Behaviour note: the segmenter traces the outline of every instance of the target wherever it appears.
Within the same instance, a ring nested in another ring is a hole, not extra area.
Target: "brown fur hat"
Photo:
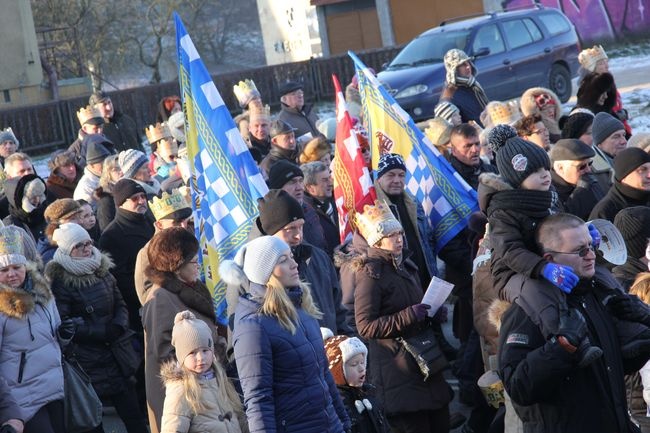
[[[147,252],[151,267],[157,271],[174,273],[190,260],[195,257],[198,252],[199,244],[194,235],[187,230],[181,227],[173,227],[161,231],[154,236],[149,243]]]
[[[331,146],[324,137],[320,136],[313,139],[306,144],[299,158],[301,164],[303,164],[316,161],[320,161],[325,155],[330,154],[332,150]]]

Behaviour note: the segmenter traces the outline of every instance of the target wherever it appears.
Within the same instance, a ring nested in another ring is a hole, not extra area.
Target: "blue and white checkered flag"
[[[258,214],[257,199],[265,195],[268,189],[243,139],[197,51],[179,16],[175,13],[176,39],[179,67],[179,79],[185,117],[186,142],[192,173],[192,189],[194,217],[196,234],[200,242],[199,259],[202,265],[207,286],[212,292],[218,320],[223,324],[227,324],[225,295],[226,287],[217,275],[218,265],[221,260],[232,258],[236,252],[246,241],[253,222]]]

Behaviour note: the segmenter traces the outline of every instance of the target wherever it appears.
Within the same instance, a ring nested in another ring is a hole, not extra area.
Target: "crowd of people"
[[[102,404],[113,406],[129,433],[159,432],[444,433],[459,427],[462,432],[650,432],[650,306],[650,134],[632,132],[603,49],[598,46],[580,52],[581,75],[576,106],[566,113],[554,92],[542,87],[530,88],[515,101],[489,101],[471,58],[456,48],[445,54],[446,83],[432,120],[421,125],[428,140],[478,195],[480,211],[473,213],[467,226],[445,245],[438,245],[423,206],[406,189],[407,166],[401,155],[385,152],[372,172],[377,201],[352,215],[353,236],[341,243],[331,169],[337,119],[318,119],[298,81],[281,84],[281,110],[274,117],[251,79],[239,82],[233,90],[243,112],[234,119],[270,190],[258,203],[259,212],[246,243],[231,260],[221,260],[217,275],[227,284],[227,325],[217,321],[211,292],[203,282],[191,206],[190,178],[181,101],[176,95],[163,98],[156,108],[156,122],[144,130],[152,153],[146,153],[132,118],[115,109],[109,95],[99,91],[77,112],[80,128],[74,144],[50,155],[48,178],[39,177],[11,127],[0,131],[0,162],[3,170],[0,218],[0,432],[61,433],[67,431],[65,363],[73,361],[84,370]],[[345,92],[365,164],[371,169],[369,140],[364,130],[358,80],[355,75]],[[447,302],[434,311],[422,298],[434,277],[455,285]],[[459,346],[448,341],[441,329],[449,314]],[[468,416],[449,411],[455,394],[470,409]],[[102,422],[88,426],[87,432],[105,432]],[[454,375],[459,381],[456,391],[447,382]],[[484,379],[497,377],[486,387]]]

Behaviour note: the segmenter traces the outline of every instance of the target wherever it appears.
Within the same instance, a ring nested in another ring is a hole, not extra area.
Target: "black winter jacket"
[[[645,362],[647,355],[624,361],[621,356],[620,348],[623,337],[617,332],[616,321],[608,312],[602,302],[611,290],[592,281],[582,281],[567,299],[569,306],[577,309],[583,314],[588,326],[588,335],[592,343],[603,349],[603,356],[586,368],[579,368],[575,358],[561,347],[555,339],[545,340],[538,328],[517,304],[513,304],[502,317],[499,341],[499,372],[507,391],[524,426],[524,433],[551,432],[555,433],[594,432],[610,433],[639,432],[628,418],[624,375],[641,367]]]
[[[51,287],[55,296],[57,307],[62,319],[77,317],[83,318],[85,323],[77,329],[72,341],[72,346],[68,348],[74,355],[84,370],[90,377],[94,388],[99,396],[108,396],[122,392],[127,389],[126,381],[110,349],[110,339],[124,332],[129,327],[127,307],[117,287],[115,278],[108,272],[113,263],[108,256],[102,255],[100,267],[92,274],[79,276],[71,274],[60,264],[55,261],[49,262],[44,273],[51,282]],[[86,312],[86,307],[92,307],[92,313]],[[114,327],[115,331],[109,331],[109,327]]]
[[[605,195],[598,181],[594,175],[590,173],[581,176],[577,184],[573,185],[568,183],[563,179],[553,170],[551,170],[552,183],[558,195],[559,199],[564,211],[577,216],[586,221],[595,206]]]
[[[149,220],[147,216],[121,209],[118,209],[115,218],[103,232],[99,241],[99,248],[108,253],[114,258],[115,266],[111,271],[116,280],[120,291],[129,311],[129,319],[131,327],[138,332],[142,332],[142,324],[139,313],[140,303],[136,294],[134,276],[136,259],[139,251],[153,236],[154,230],[153,222]]]
[[[639,259],[628,256],[627,260],[623,265],[617,266],[612,269],[612,274],[620,284],[625,291],[628,293],[638,274],[644,272],[648,272],[648,266]]]
[[[385,417],[383,408],[375,397],[375,387],[365,383],[362,387],[337,386],[340,396],[351,422],[351,433],[390,433],[391,429]],[[364,400],[370,403],[371,409],[364,405],[362,406]],[[364,410],[360,413],[357,405]]]
[[[619,211],[627,207],[638,206],[646,206],[650,204],[650,192],[639,190],[628,186],[616,180],[603,199],[598,202],[589,216],[589,220],[600,218],[613,222],[616,215]]]
[[[135,122],[132,118],[125,114],[115,110],[113,117],[107,122],[103,123],[103,135],[107,137],[114,145],[114,148],[117,153],[129,149],[139,150],[144,152]]]

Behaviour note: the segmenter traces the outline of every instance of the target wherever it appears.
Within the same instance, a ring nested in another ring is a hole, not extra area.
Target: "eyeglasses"
[[[579,164],[574,166],[578,172],[586,169],[587,167],[591,167],[593,164],[593,160],[591,160],[587,162],[583,162]]]
[[[95,243],[91,240],[87,240],[87,241],[74,245],[73,249],[83,249],[88,247],[92,247],[94,244]]]
[[[548,134],[549,132],[547,128],[542,128],[544,129],[538,129],[531,131],[531,135],[535,134],[538,135]]]
[[[589,245],[579,249],[578,251],[572,252],[547,251],[546,250],[547,253],[558,254],[573,255],[577,255],[582,258],[586,256],[591,252],[595,252],[595,248],[593,245]]]

